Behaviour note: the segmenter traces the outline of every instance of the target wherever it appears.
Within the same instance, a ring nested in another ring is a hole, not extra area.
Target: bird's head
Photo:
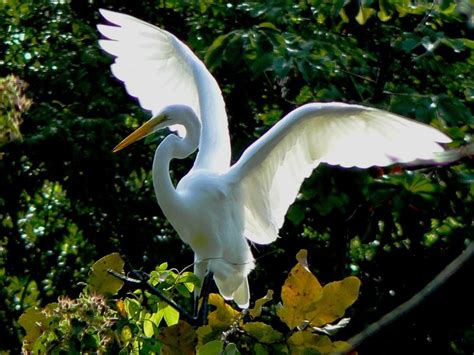
[[[189,121],[198,121],[198,120],[194,112],[189,106],[181,105],[172,105],[166,107],[158,114],[150,119],[124,139],[113,149],[113,152],[117,152],[131,144],[161,129],[168,128],[171,130],[176,132],[179,136],[184,137],[186,133],[186,130],[183,125],[189,123]]]

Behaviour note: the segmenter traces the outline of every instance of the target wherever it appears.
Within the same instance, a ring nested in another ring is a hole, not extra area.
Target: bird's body
[[[153,165],[153,179],[156,196],[161,209],[180,237],[195,253],[195,272],[201,279],[209,270],[213,275],[220,292],[226,299],[233,299],[242,309],[249,306],[249,292],[247,276],[255,265],[248,241],[258,244],[269,244],[277,238],[288,208],[294,201],[303,181],[321,163],[351,167],[385,166],[395,163],[407,163],[419,160],[435,160],[444,149],[439,143],[450,143],[450,138],[433,128],[385,111],[363,106],[338,103],[310,103],[292,111],[249,147],[235,164],[230,167],[230,145],[224,101],[216,81],[190,49],[170,33],[126,15],[102,10],[102,15],[115,26],[99,25],[99,31],[109,39],[99,41],[103,49],[117,57],[111,68],[115,76],[123,81],[129,94],[138,98],[142,107],[152,111],[153,117],[119,144],[115,150],[119,150],[139,139],[162,128],[184,126],[186,136],[168,135],[156,150]],[[174,187],[168,172],[171,159],[184,159],[197,150],[199,149],[193,169]]]

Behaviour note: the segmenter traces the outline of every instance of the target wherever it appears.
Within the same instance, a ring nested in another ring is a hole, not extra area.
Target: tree
[[[407,1],[299,1],[240,2],[208,1],[121,2],[101,1],[84,2],[12,0],[0,4],[0,33],[2,37],[0,78],[13,73],[29,84],[26,95],[33,103],[20,128],[24,139],[1,146],[0,241],[1,326],[4,349],[18,350],[22,334],[16,320],[30,305],[44,306],[62,296],[77,297],[94,260],[115,251],[127,255],[133,265],[148,270],[165,261],[182,270],[193,259],[162,216],[154,200],[150,176],[151,159],[156,140],[152,140],[117,157],[110,152],[117,142],[147,117],[109,74],[110,58],[98,50],[96,26],[99,6],[127,13],[160,25],[184,40],[206,61],[223,89],[228,111],[235,159],[244,148],[292,107],[310,101],[341,101],[371,105],[433,124],[454,138],[453,148],[469,142],[473,129],[473,42],[469,39],[472,7],[468,1],[411,2]],[[362,171],[320,167],[306,183],[297,202],[291,209],[280,240],[274,245],[256,249],[260,267],[252,275],[255,295],[265,295],[267,288],[278,289],[293,264],[293,257],[300,248],[308,248],[311,264],[320,279],[327,282],[355,274],[362,280],[362,294],[343,337],[353,334],[414,294],[463,249],[473,237],[473,161],[468,159],[451,166],[412,171],[400,169]],[[467,352],[473,347],[470,294],[465,288],[468,267],[421,308],[366,345],[368,350],[390,353],[402,348],[422,351]],[[191,160],[174,165],[177,180],[190,168]]]

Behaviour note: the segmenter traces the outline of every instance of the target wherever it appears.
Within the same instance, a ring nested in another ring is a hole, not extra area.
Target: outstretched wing
[[[282,225],[288,208],[294,201],[304,179],[309,176],[314,168],[321,162],[348,167],[386,166],[395,163],[405,163],[420,159],[436,159],[436,154],[444,150],[438,143],[447,143],[451,141],[446,135],[431,127],[382,110],[355,105],[336,103],[307,104],[290,113],[247,149],[239,160],[230,170],[227,177],[234,185],[235,198],[243,205],[246,238],[256,243],[266,244],[275,240]]]
[[[195,111],[202,124],[199,151],[195,164],[195,168],[204,168],[218,172],[228,169],[230,162],[230,145],[225,107],[221,92],[217,83],[205,66],[184,43],[168,32],[131,16],[107,10],[100,10],[101,15],[112,25],[98,25],[98,30],[107,38],[99,41],[100,47],[117,58],[111,67],[113,75],[123,82],[128,93],[139,100],[141,106],[156,115],[166,106],[176,104],[188,105]]]

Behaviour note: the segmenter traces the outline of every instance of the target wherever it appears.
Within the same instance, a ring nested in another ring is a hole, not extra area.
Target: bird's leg
[[[195,299],[194,318],[204,326],[207,322],[208,302],[210,290],[210,286],[213,278],[213,272],[209,271],[206,275],[203,281],[201,290],[199,298]],[[202,299],[201,307],[199,309],[199,299]]]

